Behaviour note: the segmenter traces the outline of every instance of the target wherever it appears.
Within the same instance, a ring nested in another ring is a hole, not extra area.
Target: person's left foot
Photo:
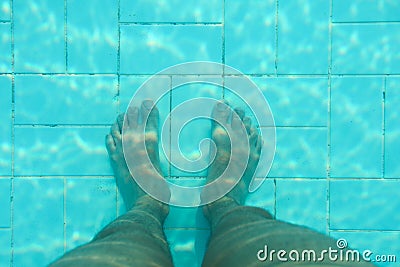
[[[158,124],[159,116],[158,111],[151,100],[145,100],[142,104],[140,111],[142,118],[147,118],[147,124],[139,123],[139,108],[130,106],[126,115],[125,126],[124,125],[124,114],[120,114],[111,128],[110,133],[106,137],[106,145],[107,149],[115,176],[117,185],[125,204],[127,210],[130,210],[134,205],[139,197],[147,195],[136,183],[131,174],[124,156],[122,140],[122,131],[124,126],[124,139],[128,144],[124,148],[129,148],[129,151],[130,159],[136,159],[134,171],[134,176],[137,177],[153,179],[152,178],[159,175],[151,172],[155,170],[161,173],[159,164],[158,137]],[[147,166],[149,162],[142,159],[147,156],[149,157],[152,166]],[[145,142],[146,147],[140,146],[141,142]],[[143,130],[145,124],[146,126],[146,131]]]

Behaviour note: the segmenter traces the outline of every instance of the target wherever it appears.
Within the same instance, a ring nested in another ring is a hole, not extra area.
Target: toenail
[[[143,101],[144,108],[145,107],[150,110],[153,106],[153,101],[151,100],[147,100]]]

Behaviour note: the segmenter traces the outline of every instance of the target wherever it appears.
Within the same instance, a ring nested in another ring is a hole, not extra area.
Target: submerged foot
[[[134,176],[144,178],[157,176],[157,174],[152,173],[154,169],[160,173],[160,169],[158,149],[158,122],[159,118],[158,111],[151,100],[145,100],[140,108],[134,107],[129,107],[126,115],[122,114],[118,116],[116,121],[112,126],[110,132],[106,137],[106,145],[112,167],[116,180],[117,186],[122,196],[127,210],[131,209],[139,198],[147,194],[136,183],[131,174],[126,160],[125,155],[129,155],[130,160],[134,159],[135,169]],[[139,123],[139,115],[143,118],[147,118],[147,124]],[[147,166],[149,162],[142,159],[148,156],[152,166]],[[146,147],[140,146],[141,142],[145,142]],[[124,155],[123,148],[128,149]],[[125,146],[121,143],[124,138]],[[122,134],[124,128],[124,137]],[[130,162],[130,168],[132,163]]]
[[[247,160],[244,172],[239,170],[235,173],[236,179],[239,174],[242,178],[231,191],[226,195],[242,205],[247,197],[249,184],[254,176],[256,168],[258,164],[260,156],[262,144],[262,140],[257,130],[251,123],[251,119],[245,115],[245,112],[240,108],[236,108],[232,113],[230,108],[224,103],[218,103],[213,110],[212,116],[215,121],[225,122],[225,125],[213,122],[211,131],[213,140],[216,147],[216,155],[214,160],[209,169],[208,173],[207,182],[210,182],[220,177],[228,166],[230,160],[233,166],[240,165],[243,160]],[[224,127],[233,129],[229,134]],[[243,145],[243,154],[240,154],[241,148]],[[240,131],[245,130],[245,135]],[[247,138],[247,140],[241,138],[243,137]],[[229,179],[225,182],[231,182]],[[232,143],[236,148],[232,147]]]

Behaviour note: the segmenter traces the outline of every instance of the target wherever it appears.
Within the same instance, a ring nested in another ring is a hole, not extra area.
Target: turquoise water
[[[304,225],[337,238],[345,238],[351,247],[361,250],[369,249],[377,255],[397,255],[397,263],[379,263],[380,266],[398,266],[400,259],[400,201],[398,195],[400,184],[400,166],[396,161],[400,151],[399,107],[400,99],[400,2],[393,0],[279,0],[144,1],[112,0],[105,1],[49,0],[0,0],[0,145],[0,266],[44,266],[67,251],[90,240],[101,228],[124,212],[122,200],[117,190],[104,146],[104,137],[117,114],[125,110],[133,93],[153,74],[169,66],[187,61],[202,60],[225,63],[245,73],[257,84],[268,101],[275,119],[277,137],[275,158],[268,177],[259,190],[249,196],[248,204],[265,208],[278,219]],[[195,266],[200,264],[209,234],[208,222],[197,209],[172,207],[164,226],[176,266]],[[162,120],[166,119],[171,109],[184,101],[197,97],[224,98],[236,104],[228,90],[215,86],[190,85],[175,89],[158,104]],[[199,120],[185,127],[180,143],[185,154],[194,158],[199,155],[198,146],[200,140],[209,136],[209,121]],[[190,184],[199,182],[206,172],[187,173],[170,166],[162,156],[163,172],[177,183]],[[179,75],[160,78],[160,86],[173,87],[179,80]]]

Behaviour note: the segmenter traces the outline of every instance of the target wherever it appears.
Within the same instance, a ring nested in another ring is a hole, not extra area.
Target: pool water
[[[400,166],[397,162],[400,152],[400,2],[396,0],[252,0],[248,1],[232,0],[86,0],[0,0],[0,266],[44,266],[75,247],[87,242],[104,226],[125,212],[122,200],[117,190],[104,143],[104,137],[118,114],[125,111],[133,94],[153,74],[173,65],[190,61],[210,61],[227,64],[243,72],[259,87],[270,106],[276,124],[276,154],[268,177],[259,189],[248,197],[247,204],[265,208],[278,219],[306,226],[336,238],[344,238],[352,248],[362,251],[367,249],[380,256],[395,255],[397,262],[376,262],[380,266],[399,266],[400,258]],[[176,266],[200,266],[209,235],[209,224],[198,208],[172,207],[164,226]],[[174,88],[182,78],[178,75],[167,75],[159,79],[160,85],[172,90],[158,102],[162,122],[175,106],[196,97],[223,98],[233,105],[244,105],[228,89],[213,85],[192,84]],[[193,160],[200,156],[199,143],[209,136],[210,121],[202,119],[193,121],[184,128],[179,143],[184,154]],[[166,177],[179,184],[192,185],[203,182],[206,171],[191,173],[177,169],[162,155],[162,168]],[[253,99],[248,102],[250,106],[260,100]],[[257,125],[261,132],[266,125]]]

